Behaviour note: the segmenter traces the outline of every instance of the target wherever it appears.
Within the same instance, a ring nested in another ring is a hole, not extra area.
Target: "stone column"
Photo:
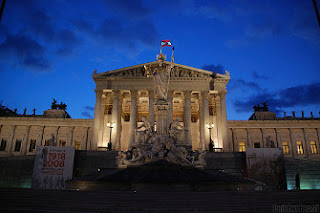
[[[85,134],[83,140],[83,142],[81,148],[82,150],[86,150],[86,151],[90,148],[88,142],[88,134],[90,127],[86,127]]]
[[[154,92],[155,91],[151,90],[149,92],[149,112],[148,119],[152,127],[154,128],[155,117],[154,110]]]
[[[73,138],[74,128],[76,127],[72,127],[71,126],[68,140],[68,144],[66,145],[70,146],[73,146]]]
[[[122,126],[122,122],[121,124],[122,120],[121,118],[122,114],[122,108],[123,98],[123,94],[119,93],[119,97],[118,112],[117,121],[115,121],[119,124],[117,125],[118,127],[116,139],[116,150],[121,150],[121,138]]]
[[[222,91],[218,94],[220,94],[221,112],[221,123],[223,144],[223,150],[228,151],[230,150],[229,143],[228,145],[227,130],[227,121],[226,104],[226,99],[225,101],[226,92],[224,91]]]
[[[264,133],[262,128],[260,128],[262,141],[262,148],[265,148],[265,142]]]
[[[232,129],[232,144],[233,142],[232,146],[232,150],[235,151],[239,149],[235,148],[235,146],[239,144],[237,142],[236,129],[232,128],[231,131]]]
[[[276,144],[275,144],[278,149],[279,147],[280,141],[281,141],[278,130],[276,129],[278,128],[274,128],[276,136]]]
[[[185,104],[184,107],[184,127],[189,131],[185,131],[185,139],[187,145],[188,143],[188,146],[192,146],[191,125],[191,99],[190,101],[191,95],[191,91],[184,91]]]
[[[137,125],[137,91],[135,90],[131,90],[131,103],[130,120],[130,127],[129,131],[130,133],[129,146],[129,150],[132,146],[132,145],[135,141],[135,132]]]
[[[216,114],[217,126],[216,124],[218,138],[218,142],[217,144],[215,143],[216,148],[223,148],[224,150],[223,144],[223,140],[222,123],[221,107],[220,104],[220,97],[219,95],[215,95],[216,110]]]
[[[98,145],[99,139],[103,136],[99,137],[99,136],[101,120],[103,120],[103,114],[101,118],[101,108],[104,108],[101,106],[102,90],[97,90],[97,89],[95,90],[96,94],[96,99],[94,115],[93,126],[93,131],[91,145],[91,150],[96,150]]]
[[[59,125],[56,130],[55,139],[55,145],[58,146],[59,145],[58,142],[58,135],[60,127]]]
[[[31,126],[26,126],[26,131],[23,144],[23,153],[22,151],[23,155],[26,155],[27,151],[27,147],[28,143],[29,134]]]
[[[111,124],[114,123],[115,123],[115,125],[112,129],[111,141],[112,145],[112,150],[113,148],[117,150],[118,150],[119,146],[118,142],[117,138],[118,139],[119,130],[121,126],[119,116],[119,99],[120,91],[118,90],[114,90],[113,93],[113,103],[111,120]],[[110,127],[109,130],[110,132]],[[110,142],[110,139],[109,140]]]
[[[289,128],[290,139],[291,143],[291,152],[293,157],[296,157],[297,155],[297,148],[295,144],[293,135],[291,129]]]
[[[246,128],[247,136],[247,147],[250,147],[251,149],[252,145],[251,140],[250,129]]]
[[[169,90],[167,95],[168,99],[169,108],[168,119],[168,124],[167,124],[169,128],[170,123],[173,121],[173,91],[171,90]]]
[[[302,128],[304,136],[305,144],[305,152],[307,158],[309,155],[309,148],[308,139],[305,129],[306,128]],[[311,149],[310,152],[311,154]]]
[[[213,134],[212,140],[213,140],[215,147],[217,147],[218,137],[218,133],[217,128],[218,130],[217,125],[218,127],[217,122],[217,115],[216,110],[217,106],[216,105],[215,99],[213,96],[211,102],[212,102],[213,118],[214,128],[211,130]]]
[[[320,154],[320,149],[319,151],[320,147],[320,133],[318,128],[315,129],[317,134],[318,145],[316,142],[317,146],[317,150],[319,156]]]
[[[204,143],[202,145],[202,150],[206,150],[206,146],[208,150],[208,148],[210,140],[209,129],[206,128],[206,124],[209,124],[209,112],[208,95],[208,91],[203,91],[201,95],[202,95],[203,105],[203,122],[202,122],[204,126]]]
[[[16,126],[12,126],[12,131],[9,143],[8,152],[9,150],[9,155],[11,155],[13,151],[14,141],[13,142],[15,133]]]
[[[42,146],[43,146],[43,138],[45,127],[44,125],[42,128],[42,130],[39,137],[40,141],[39,145]]]

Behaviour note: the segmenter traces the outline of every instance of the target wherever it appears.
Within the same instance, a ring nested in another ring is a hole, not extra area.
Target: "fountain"
[[[136,129],[136,139],[131,148],[127,151],[119,151],[117,158],[117,163],[120,168],[124,168],[128,166],[140,165],[161,160],[164,160],[168,162],[185,166],[190,166],[203,167],[207,164],[204,158],[205,152],[193,151],[188,147],[180,144],[184,144],[178,136],[183,132],[188,130],[179,124],[180,118],[171,122],[169,126],[168,125],[169,110],[170,106],[167,97],[170,80],[170,75],[175,63],[171,62],[171,66],[163,63],[165,56],[161,53],[157,55],[158,64],[154,66],[144,66],[148,77],[152,77],[154,80],[154,90],[156,101],[154,105],[154,109],[157,120],[157,127],[155,132],[153,127],[144,115],[142,118],[143,124]]]

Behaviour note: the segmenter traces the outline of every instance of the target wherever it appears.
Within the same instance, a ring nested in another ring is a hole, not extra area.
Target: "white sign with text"
[[[65,189],[65,182],[72,179],[75,150],[75,147],[46,146],[41,146],[37,148],[35,157],[33,173],[32,184],[32,188],[41,189]]]

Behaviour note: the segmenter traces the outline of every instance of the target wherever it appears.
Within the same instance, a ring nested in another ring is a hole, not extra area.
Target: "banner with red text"
[[[75,147],[45,146],[41,146],[37,148],[35,157],[33,173],[32,184],[32,188],[41,189],[65,189],[65,182],[72,179],[75,150]]]

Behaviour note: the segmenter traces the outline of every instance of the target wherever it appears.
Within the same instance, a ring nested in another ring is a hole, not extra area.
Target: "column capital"
[[[131,96],[135,96],[136,98],[138,90],[130,90]]]
[[[31,125],[27,125],[26,128],[26,130],[29,130],[31,127]]]
[[[189,98],[190,100],[191,96],[191,92],[193,91],[189,90],[185,90],[183,91],[185,98]]]
[[[153,97],[154,99],[154,90],[148,90],[149,96],[149,97]]]
[[[220,105],[220,95],[216,94],[214,97],[215,103],[218,105]]]
[[[114,97],[119,97],[120,93],[120,90],[118,89],[113,89],[113,93]]]
[[[226,97],[225,96],[227,92],[228,91],[219,91],[219,95],[222,97]]]
[[[201,91],[201,95],[204,99],[205,97],[208,98],[209,91],[207,90],[203,90],[205,91]]]

